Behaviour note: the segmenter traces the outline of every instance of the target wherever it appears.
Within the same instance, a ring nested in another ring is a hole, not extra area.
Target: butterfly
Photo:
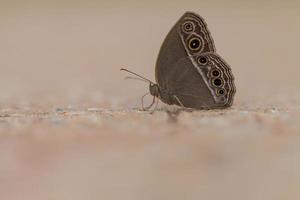
[[[236,91],[234,83],[234,78],[230,67],[221,56],[217,54],[213,39],[203,18],[196,14],[191,12],[186,12],[172,28],[166,37],[161,47],[156,64],[155,71],[156,83],[149,80],[138,74],[126,69],[121,69],[137,76],[150,83],[149,88],[149,92],[153,97],[153,101],[150,106],[143,109],[149,109],[154,105],[155,99],[159,99],[163,102],[170,105],[178,105],[186,108],[199,109],[221,109],[229,107],[233,104],[234,95]]]

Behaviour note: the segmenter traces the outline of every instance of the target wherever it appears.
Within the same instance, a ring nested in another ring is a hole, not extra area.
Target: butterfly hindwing
[[[230,67],[218,54],[214,53],[205,53],[196,55],[190,57],[194,65],[208,87],[215,101],[216,107],[227,107],[231,106],[233,101],[233,97],[236,91],[234,83],[234,78]]]
[[[171,72],[171,78],[167,79],[168,87],[167,89],[170,93],[178,98],[180,102],[174,102],[178,105],[183,104],[184,107],[195,108],[200,109],[223,108],[231,106],[233,101],[233,97],[235,93],[234,78],[231,72],[230,66],[216,53],[205,53],[203,54],[195,55],[191,57],[187,57],[178,61]]]

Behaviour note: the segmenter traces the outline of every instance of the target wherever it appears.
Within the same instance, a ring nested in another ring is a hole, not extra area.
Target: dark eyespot
[[[214,70],[211,72],[212,76],[217,77],[221,74],[220,73],[218,70]]]
[[[213,80],[213,84],[218,87],[222,85],[222,80],[218,78]]]
[[[183,31],[189,33],[194,31],[194,24],[193,23],[188,21],[189,22],[185,22],[183,25]]]
[[[195,37],[195,38],[190,39],[189,44],[190,49],[194,50],[198,50],[200,48],[201,44],[201,40],[200,39]]]
[[[225,90],[223,89],[219,89],[218,92],[219,95],[224,95],[225,94]]]
[[[198,60],[199,64],[203,65],[207,64],[208,61],[206,57],[201,56],[201,57],[198,58]]]

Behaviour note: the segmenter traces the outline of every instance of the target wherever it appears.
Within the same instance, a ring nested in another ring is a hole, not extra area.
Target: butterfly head
[[[157,97],[159,97],[160,93],[159,87],[158,84],[150,83],[149,86],[149,90],[151,95]]]

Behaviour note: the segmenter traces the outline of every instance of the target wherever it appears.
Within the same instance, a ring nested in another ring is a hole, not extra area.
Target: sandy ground
[[[294,1],[253,1],[249,2],[229,1],[225,4],[217,1],[206,2],[190,1],[183,3],[178,1],[143,3],[135,1],[122,2],[114,1],[75,1],[71,4],[68,0],[59,2],[1,3],[0,28],[0,200],[61,200],[98,199],[113,200],[194,199],[295,200],[300,198],[300,86],[298,57],[300,26],[299,2]],[[229,109],[212,111],[176,112],[178,108],[161,105],[155,113],[139,111],[140,98],[148,89],[144,83],[124,80],[125,74],[118,70],[124,66],[153,79],[155,61],[161,42],[172,25],[187,10],[192,10],[205,17],[216,43],[217,50],[231,65],[236,79],[237,93],[233,107]]]
[[[1,186],[0,191],[1,199],[200,199],[299,199],[300,176],[299,165],[300,161],[299,150],[300,137],[299,135],[300,109],[254,108],[250,108],[241,106],[222,111],[181,112],[177,115],[169,115],[165,109],[152,113],[129,110],[113,110],[92,108],[83,110],[72,109],[44,110],[7,110],[1,112],[1,128],[0,157],[1,161],[0,174]]]

